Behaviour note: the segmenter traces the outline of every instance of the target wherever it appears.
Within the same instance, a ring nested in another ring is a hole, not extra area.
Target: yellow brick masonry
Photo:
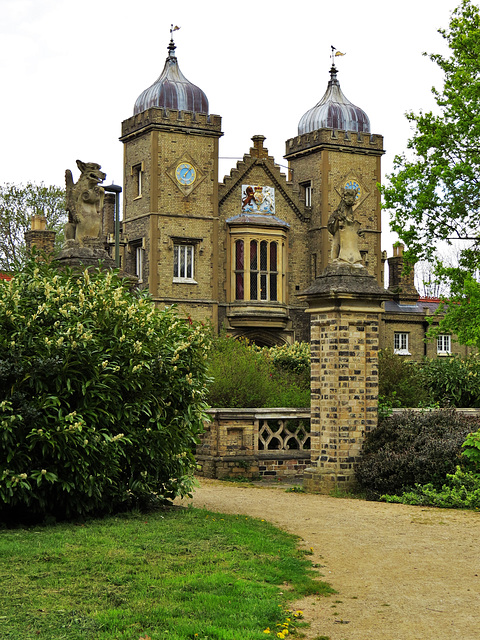
[[[124,231],[130,242],[143,238],[145,250],[145,282],[158,305],[178,304],[180,310],[199,320],[211,320],[216,326],[218,299],[218,139],[221,135],[221,118],[217,116],[152,108],[125,121],[122,125],[122,140],[125,144],[125,214]],[[194,245],[195,274],[191,282],[174,282],[173,273],[174,243],[185,243]],[[180,162],[190,162],[195,167],[197,178],[192,186],[183,186],[175,179],[175,170]],[[138,196],[134,167],[142,166],[142,195]]]
[[[309,474],[307,481],[309,490],[328,490],[337,486],[351,486],[354,482],[354,465],[360,454],[365,435],[376,426],[378,387],[378,345],[379,313],[344,312],[332,310],[326,313],[313,313],[311,317],[312,345],[312,398],[311,435],[312,463],[317,463],[317,474]]]
[[[375,428],[377,423],[379,329],[383,302],[389,295],[364,268],[356,269],[342,264],[330,264],[319,278],[300,296],[308,303],[311,325],[311,358],[312,364],[311,387],[311,452],[312,466],[305,470],[304,485],[307,491],[327,493],[334,488],[340,487],[349,488],[355,484],[355,464],[359,458],[366,434]]]
[[[203,477],[219,478],[241,476],[252,478],[261,476],[279,479],[301,479],[304,469],[310,462],[310,450],[259,450],[259,424],[263,419],[275,416],[280,419],[288,416],[294,419],[296,415],[302,417],[303,409],[210,409],[211,421],[205,423],[205,430],[201,437],[201,441],[196,450],[197,474]]]
[[[327,230],[328,218],[340,202],[341,190],[348,181],[355,181],[360,185],[361,191],[355,210],[356,219],[360,221],[365,234],[360,243],[360,249],[363,253],[366,268],[381,283],[381,257],[380,242],[381,220],[380,193],[377,186],[381,179],[381,157],[383,153],[383,136],[322,129],[287,140],[285,157],[288,161],[292,172],[292,179],[295,186],[308,182],[312,185],[312,215],[309,233],[309,246],[311,254],[316,254],[316,273],[312,274],[313,278],[319,276],[329,261],[331,238]]]

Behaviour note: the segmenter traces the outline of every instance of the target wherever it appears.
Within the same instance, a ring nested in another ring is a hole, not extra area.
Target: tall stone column
[[[304,488],[311,492],[329,493],[334,488],[349,488],[355,485],[355,464],[359,457],[365,437],[377,425],[379,326],[382,304],[389,296],[363,266],[338,264],[329,264],[322,274],[300,297],[307,301],[311,322],[311,445],[312,465],[304,472]]]

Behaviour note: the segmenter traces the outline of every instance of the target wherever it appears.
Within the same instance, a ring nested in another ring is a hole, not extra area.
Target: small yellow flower
[[[265,628],[267,629],[264,629],[263,633],[268,634],[272,633],[271,632],[269,627]]]

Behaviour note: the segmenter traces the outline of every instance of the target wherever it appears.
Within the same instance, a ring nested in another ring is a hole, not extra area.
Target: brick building
[[[264,346],[309,339],[309,320],[298,294],[307,289],[328,263],[331,243],[326,221],[339,204],[343,187],[357,188],[355,214],[365,232],[360,241],[360,253],[369,272],[383,287],[385,259],[380,247],[381,227],[380,195],[377,185],[381,179],[382,136],[371,132],[368,116],[346,98],[340,87],[333,57],[327,89],[322,99],[299,120],[298,135],[286,141],[287,177],[268,153],[263,135],[253,135],[253,146],[219,184],[218,179],[218,143],[221,133],[221,116],[210,114],[205,93],[187,80],[179,69],[173,39],[169,42],[167,59],[160,77],[137,98],[132,116],[123,122],[121,139],[124,144],[124,204],[122,236],[122,268],[137,275],[140,287],[147,288],[159,306],[175,304],[194,319],[209,320],[217,330],[224,326],[232,335],[244,335]],[[435,347],[425,346],[426,315],[432,312],[432,304],[420,303],[412,281],[402,277],[400,253],[389,260],[392,300],[386,303],[382,326],[382,345],[419,359]],[[451,341],[445,339],[444,348],[452,349]]]

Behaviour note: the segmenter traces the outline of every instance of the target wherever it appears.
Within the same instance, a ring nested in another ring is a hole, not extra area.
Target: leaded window
[[[194,280],[194,245],[190,244],[174,244],[174,271],[173,275],[175,281]]]

